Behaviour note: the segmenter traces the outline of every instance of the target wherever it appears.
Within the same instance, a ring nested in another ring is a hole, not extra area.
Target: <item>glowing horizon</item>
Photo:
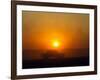
[[[30,11],[23,11],[22,13],[23,21],[22,19],[23,23],[23,49],[35,49],[44,50],[51,49],[49,50],[54,49],[81,49],[88,48],[89,46],[89,15],[87,14],[70,13],[62,13],[46,12],[38,12],[32,11],[34,12]]]

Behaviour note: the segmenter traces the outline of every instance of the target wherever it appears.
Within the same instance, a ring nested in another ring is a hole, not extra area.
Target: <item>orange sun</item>
[[[53,41],[52,44],[53,48],[59,48],[60,46],[60,42],[58,41]]]

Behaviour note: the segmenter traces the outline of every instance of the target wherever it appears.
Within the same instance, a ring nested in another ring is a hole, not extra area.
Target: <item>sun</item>
[[[58,48],[60,46],[60,42],[58,41],[53,41],[52,45],[54,48]]]

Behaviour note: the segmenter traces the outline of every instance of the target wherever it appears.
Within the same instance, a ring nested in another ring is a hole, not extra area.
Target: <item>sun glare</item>
[[[61,44],[57,41],[54,41],[52,45],[53,45],[54,48],[58,48],[60,45]]]

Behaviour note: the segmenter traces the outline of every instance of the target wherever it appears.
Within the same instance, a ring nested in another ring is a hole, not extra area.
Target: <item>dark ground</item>
[[[42,52],[38,50],[23,50],[23,58],[22,63],[23,61],[22,66],[23,69],[27,69],[30,68],[28,69],[33,68],[42,68],[57,67],[64,67],[79,66],[88,66],[89,64],[89,49],[80,49],[78,50],[69,50],[69,52],[61,53],[56,52],[58,51],[51,51],[51,50],[46,52]],[[62,55],[67,53],[69,56],[75,56],[73,57],[69,57],[66,55]]]
[[[59,60],[55,59],[51,59],[37,60],[33,60],[35,61],[29,60],[23,60],[23,69],[30,68],[42,68],[55,67],[65,67],[78,66],[84,66],[89,65],[89,58],[88,57],[85,57],[81,58],[76,58],[62,59],[57,59]]]

